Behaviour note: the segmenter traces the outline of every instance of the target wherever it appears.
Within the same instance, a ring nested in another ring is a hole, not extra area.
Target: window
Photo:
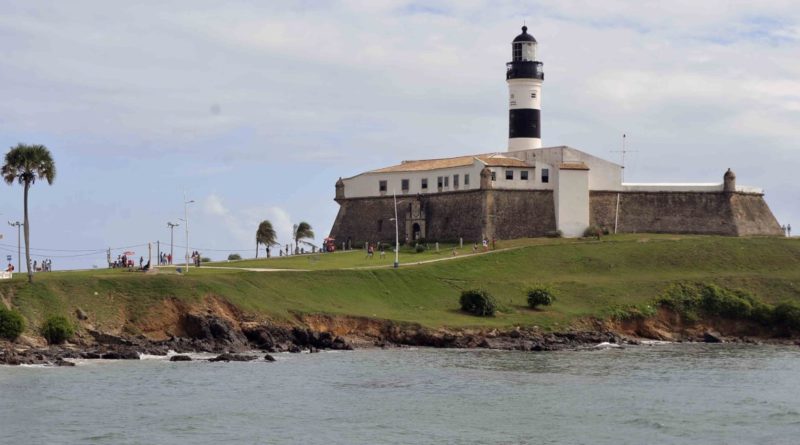
[[[409,180],[407,179],[402,179],[401,182],[401,187],[402,191],[406,192],[409,191]]]
[[[427,178],[423,178],[422,180],[421,178],[421,189],[426,190],[427,190],[428,186],[428,180]]]
[[[496,173],[495,171],[491,171],[491,180],[494,181],[496,180]]]
[[[457,174],[453,175],[453,186],[457,188],[458,186],[459,188],[459,176],[460,175]]]
[[[449,187],[449,176],[444,176],[444,187]]]
[[[513,48],[512,61],[518,61],[522,60],[522,43],[513,43]]]
[[[529,174],[530,173],[526,170],[522,170],[520,173],[520,179],[523,180],[528,180]]]
[[[379,191],[382,192],[386,192],[387,190],[387,181],[385,180],[380,180],[379,183]]]
[[[542,183],[549,183],[549,169],[545,168],[542,169],[541,177]]]
[[[443,186],[443,178],[444,177],[440,176],[437,179],[437,186],[440,190]]]
[[[505,173],[505,176],[506,180],[513,180],[514,178],[514,171],[512,170],[507,169]]]
[[[470,178],[469,174],[465,174],[464,177],[464,185],[467,186],[469,185],[469,178]]]

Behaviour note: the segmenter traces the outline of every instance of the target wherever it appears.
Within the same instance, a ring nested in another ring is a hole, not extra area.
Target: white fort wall
[[[369,172],[343,180],[345,198],[352,198],[386,196],[391,196],[394,192],[399,196],[479,189],[480,185],[480,175],[483,165],[478,163],[470,166],[456,167],[421,171],[391,172],[382,173],[378,172]],[[439,176],[448,178],[446,187],[438,188],[438,180]],[[406,178],[409,182],[409,190],[403,190],[401,182]],[[380,192],[380,181],[387,181],[386,192]],[[422,179],[427,179],[428,185],[427,189],[422,189]],[[454,185],[454,175],[459,175],[459,186]],[[465,175],[469,175],[469,184],[465,184]]]

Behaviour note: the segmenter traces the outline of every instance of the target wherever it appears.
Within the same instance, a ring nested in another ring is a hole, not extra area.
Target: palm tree
[[[51,186],[56,176],[56,167],[49,150],[43,145],[30,145],[19,143],[16,147],[12,147],[5,157],[5,162],[1,169],[4,180],[10,186],[15,180],[24,186],[24,233],[26,260],[29,284],[33,282],[33,273],[31,269],[30,250],[30,228],[28,206],[29,187],[38,179],[46,179]]]
[[[299,253],[299,242],[304,239],[310,238],[313,239],[314,237],[314,233],[311,226],[306,222],[301,222],[298,224],[294,225],[293,235],[295,242],[295,253]]]
[[[259,244],[263,244],[266,246],[267,256],[269,259],[270,253],[270,246],[277,244],[276,239],[277,238],[276,233],[270,221],[264,219],[259,225],[256,234],[256,259],[258,256],[258,248]]]

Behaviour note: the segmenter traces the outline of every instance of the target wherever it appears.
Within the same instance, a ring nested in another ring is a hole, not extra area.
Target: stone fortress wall
[[[657,233],[726,235],[730,236],[783,235],[780,227],[761,194],[734,191],[692,192],[590,191],[590,223],[613,231],[619,195],[618,233]],[[432,195],[398,196],[399,239],[401,243],[414,241],[413,224],[418,224],[420,232],[416,235],[429,241],[453,242],[463,238],[465,243],[479,242],[484,237],[502,239],[545,236],[556,231],[554,198],[552,190],[519,190],[481,189]],[[395,236],[393,197],[339,198],[340,209],[330,234],[336,241],[338,249],[349,240],[357,248],[367,242],[393,243]]]

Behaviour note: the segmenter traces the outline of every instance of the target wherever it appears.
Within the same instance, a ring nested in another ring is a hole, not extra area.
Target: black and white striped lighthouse
[[[527,33],[527,26],[522,26],[522,33],[515,38],[512,43],[512,61],[507,64],[507,81],[509,89],[509,151],[514,151],[541,147],[541,87],[544,79],[543,66],[542,62],[536,60],[537,41],[532,35]]]

